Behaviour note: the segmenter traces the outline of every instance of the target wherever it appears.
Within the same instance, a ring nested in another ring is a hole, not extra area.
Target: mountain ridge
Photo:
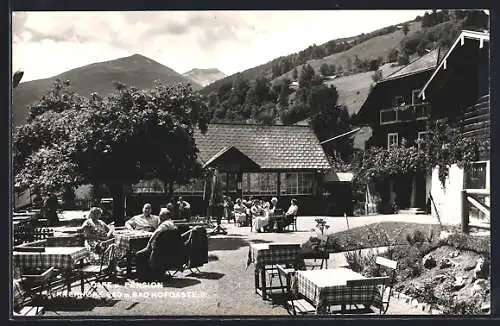
[[[153,86],[154,81],[158,80],[168,85],[183,83],[189,83],[194,90],[200,90],[202,86],[172,69],[158,62],[139,53],[136,53],[129,56],[94,63],[74,68],[54,76],[20,83],[12,92],[12,124],[14,127],[26,122],[27,113],[27,106],[37,102],[52,86],[55,79],[70,80],[73,89],[79,94],[83,96],[88,96],[91,92],[96,92],[103,96],[110,94],[115,90],[114,82],[120,82],[132,87],[136,87],[140,89],[147,89]]]

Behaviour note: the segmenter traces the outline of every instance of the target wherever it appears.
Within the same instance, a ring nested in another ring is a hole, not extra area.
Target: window
[[[388,133],[387,140],[387,148],[389,149],[393,147],[397,147],[398,145],[398,133]]]
[[[393,99],[393,107],[405,106],[405,102],[403,96],[395,96]]]
[[[165,192],[165,188],[163,182],[157,179],[153,179],[151,180],[141,180],[139,183],[132,185],[132,192],[137,193],[163,193]]]
[[[429,112],[429,106],[430,105],[421,103],[415,106],[415,113],[416,119],[427,119]]]
[[[422,102],[422,100],[418,95],[420,91],[420,89],[416,89],[412,91],[412,105],[418,104]]]
[[[392,123],[397,121],[397,109],[392,108],[390,109],[385,109],[380,111],[380,124],[385,124]]]
[[[192,194],[202,194],[204,190],[204,179],[197,179],[185,185],[175,185],[174,190],[175,193]]]
[[[430,132],[428,131],[420,131],[418,133],[417,142],[419,151],[420,150],[424,150],[425,148],[426,142],[430,134]]]
[[[468,167],[465,172],[465,189],[486,189],[486,180],[487,166],[486,162],[475,162]]]
[[[405,106],[407,107],[402,107],[398,109],[398,121],[409,121],[413,120],[414,116],[413,112],[413,108],[410,106]]]
[[[277,173],[244,173],[242,181],[243,193],[247,195],[277,195]]]
[[[305,195],[312,194],[313,192],[314,173],[310,172],[290,172],[281,174],[280,195]]]

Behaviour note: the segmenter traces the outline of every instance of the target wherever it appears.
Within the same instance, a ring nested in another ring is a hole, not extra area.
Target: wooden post
[[[462,232],[467,233],[468,233],[469,229],[469,206],[467,198],[467,191],[462,189],[461,194],[462,207],[461,216]]]

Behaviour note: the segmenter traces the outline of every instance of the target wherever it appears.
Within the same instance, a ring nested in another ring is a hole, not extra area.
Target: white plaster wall
[[[463,190],[464,180],[464,170],[455,164],[449,168],[449,174],[444,187],[439,179],[438,168],[434,168],[432,172],[431,193],[434,200],[435,206],[431,203],[432,215],[436,217],[438,213],[442,223],[449,224],[461,224],[461,191]]]

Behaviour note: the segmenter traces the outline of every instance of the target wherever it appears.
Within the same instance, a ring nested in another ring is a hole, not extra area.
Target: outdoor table
[[[271,249],[269,243],[250,243],[247,264],[247,268],[251,263],[255,264],[254,278],[255,280],[255,290],[257,294],[261,295],[265,301],[267,297],[266,274],[266,265],[289,264],[295,264],[298,262],[300,249],[300,245],[296,243],[272,243],[272,245],[276,245],[276,248]],[[280,249],[280,245],[287,246]],[[295,247],[290,247],[294,245],[298,245]]]
[[[118,249],[123,251],[126,253],[127,267],[127,277],[130,277],[132,274],[132,259],[134,254],[145,247],[150,238],[153,233],[148,231],[128,230],[116,230],[114,233],[115,239]]]
[[[34,268],[38,267],[43,268],[47,268],[54,267],[60,270],[64,274],[66,274],[66,281],[68,292],[71,290],[71,284],[70,275],[76,264],[80,262],[81,260],[90,256],[89,250],[85,247],[45,247],[45,252],[23,252],[13,251],[13,262],[14,266],[22,266],[28,268]]]
[[[332,269],[326,269],[302,271],[297,271],[292,286],[296,292],[310,300],[316,308],[316,314],[325,312],[326,307],[340,305],[342,310],[345,311],[345,306],[353,304],[363,304],[367,307],[381,302],[382,298],[377,286],[373,285],[354,287],[347,287],[345,283],[349,280],[366,279],[364,276],[347,268],[336,268]]]

